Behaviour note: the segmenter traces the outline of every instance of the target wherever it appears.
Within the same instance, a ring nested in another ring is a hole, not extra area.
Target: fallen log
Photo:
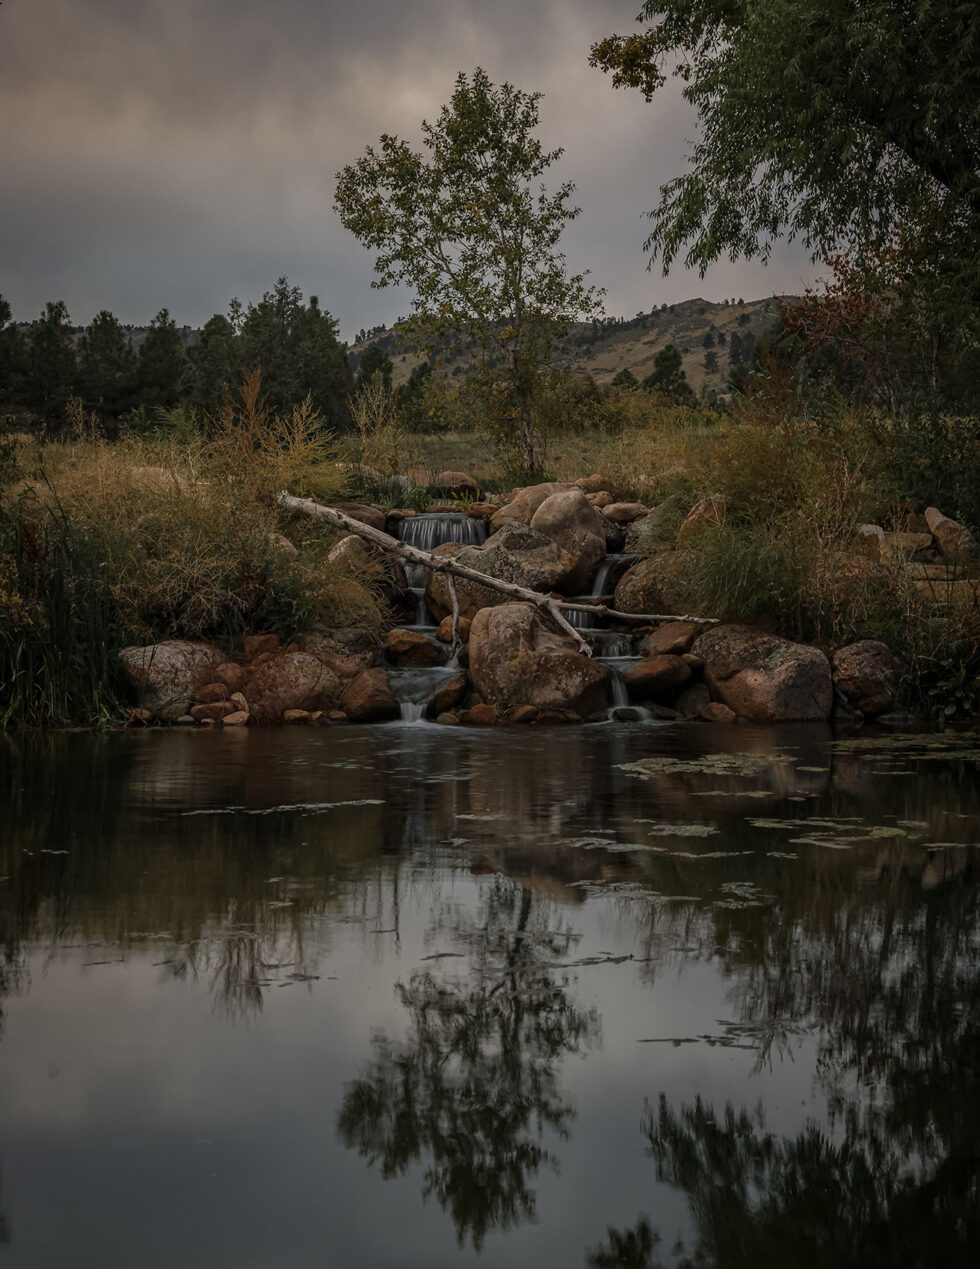
[[[670,621],[687,621],[703,625],[716,624],[719,619],[675,615],[622,613],[601,604],[591,605],[561,600],[485,574],[448,556],[439,556],[409,545],[361,522],[336,509],[282,491],[277,496],[278,503],[285,508],[325,521],[335,527],[356,535],[379,547],[382,551],[452,577],[462,577],[498,592],[535,605],[549,615],[556,626],[574,640],[584,654],[591,656],[591,648],[581,634],[563,615],[563,610],[588,612],[620,622],[642,624]],[[454,602],[454,635],[458,609]],[[450,592],[455,601],[454,587]]]

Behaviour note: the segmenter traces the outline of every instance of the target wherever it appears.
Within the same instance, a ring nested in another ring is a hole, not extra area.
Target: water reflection
[[[255,1142],[280,1141],[279,1163],[295,1192],[317,1191],[265,1249],[267,1263],[322,1264],[324,1207],[349,1263],[442,1265],[567,1263],[734,1268],[974,1264],[980,1249],[980,927],[976,881],[980,796],[976,744],[841,746],[824,730],[690,727],[483,734],[424,727],[224,735],[163,733],[0,738],[0,1007],[8,1011],[0,1047],[0,1116],[12,1263],[68,1263],[72,1224],[47,1262],[35,1250],[54,1141],[113,1159],[99,1116],[58,1117],[60,1084],[38,1091],[30,1077],[64,1016],[99,1015],[112,1034],[145,999],[164,1020],[153,1059],[141,1050],[121,1061],[119,1113],[166,1157],[166,1131],[143,1117],[188,1043],[175,1021],[188,1001],[204,1000],[209,1025],[193,1024],[202,1068],[241,1073],[229,1117],[248,1116]],[[255,1252],[220,1203],[198,1216],[231,1263]],[[217,1094],[198,1092],[194,1067],[180,1111],[196,1141]],[[75,1161],[64,1165],[82,1209],[103,1201]],[[185,1244],[144,1251],[143,1263],[195,1263]],[[72,1058],[94,1081],[118,1046]],[[400,1213],[366,1232],[354,1195],[370,1208]],[[119,1228],[142,1247],[148,1234],[134,1213]],[[182,1193],[180,1153],[170,1159],[166,1185]],[[225,1164],[239,1191],[249,1182],[237,1158]],[[408,1227],[425,1241],[407,1254]],[[328,1088],[309,1113],[318,1079]],[[437,1220],[452,1245],[439,1251]]]
[[[465,948],[466,971],[437,976],[430,970],[417,971],[395,989],[408,1018],[408,1033],[404,1041],[377,1035],[368,1070],[348,1088],[336,1127],[340,1138],[389,1179],[403,1174],[415,1161],[424,1164],[423,1195],[434,1196],[452,1219],[461,1245],[468,1237],[479,1251],[490,1229],[505,1230],[536,1215],[534,1179],[541,1167],[557,1168],[557,1158],[544,1144],[546,1133],[567,1138],[575,1112],[558,1081],[562,1059],[595,1041],[599,1032],[598,1012],[575,1006],[567,975],[551,967],[556,958],[566,956],[574,938],[568,930],[550,930],[543,924],[530,889],[500,881],[489,890],[481,916],[471,924],[453,923],[451,945]]]

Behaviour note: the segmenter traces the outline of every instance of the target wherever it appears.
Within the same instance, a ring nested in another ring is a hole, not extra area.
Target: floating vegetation
[[[695,823],[673,824],[646,819],[634,820],[633,823],[648,825],[647,832],[655,836],[702,837],[707,837],[719,833],[720,829],[715,824]]]
[[[792,757],[784,751],[774,750],[764,754],[752,753],[711,753],[697,758],[691,757],[682,758],[670,755],[655,755],[625,764],[619,764],[617,769],[645,777],[660,774],[703,774],[717,776],[755,777],[768,772],[774,765],[786,765],[793,761]]]
[[[796,768],[797,772],[802,773],[812,773],[823,774],[829,771],[829,767],[811,766],[801,766]]]
[[[371,798],[347,800],[334,802],[285,804],[264,808],[229,807],[209,808],[182,812],[183,817],[229,815],[265,816],[281,813],[314,813],[344,807],[354,807],[384,804],[384,800]]]
[[[894,756],[903,760],[952,760],[980,762],[980,735],[973,731],[961,733],[946,733],[939,735],[905,734],[867,737],[863,736],[851,737],[832,742],[832,751],[837,754],[847,754],[878,759]]]
[[[711,790],[693,791],[691,796],[710,797],[729,797],[765,799],[774,798],[780,796],[776,791],[767,789],[737,790]],[[802,798],[796,799],[791,798],[787,800],[805,800]]]

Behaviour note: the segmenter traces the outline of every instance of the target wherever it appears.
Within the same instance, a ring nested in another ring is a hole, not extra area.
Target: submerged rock
[[[489,702],[502,708],[528,704],[549,711],[573,711],[588,717],[606,706],[610,683],[608,670],[578,651],[573,640],[548,629],[537,609],[532,604],[516,603],[481,609],[474,619],[470,639],[470,670],[476,690]]]
[[[830,716],[833,700],[830,662],[819,649],[792,642],[740,625],[720,625],[700,636],[693,645],[693,652],[705,661],[705,678],[713,697],[728,705],[739,717],[760,722],[827,720]]]

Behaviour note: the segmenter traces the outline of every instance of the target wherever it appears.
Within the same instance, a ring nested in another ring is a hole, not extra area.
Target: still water
[[[729,1269],[980,1264],[980,954],[976,862],[980,832],[980,736],[836,738],[823,728],[763,729],[685,725],[484,732],[415,727],[0,737],[0,1264],[81,1269],[520,1266],[692,1266]]]

